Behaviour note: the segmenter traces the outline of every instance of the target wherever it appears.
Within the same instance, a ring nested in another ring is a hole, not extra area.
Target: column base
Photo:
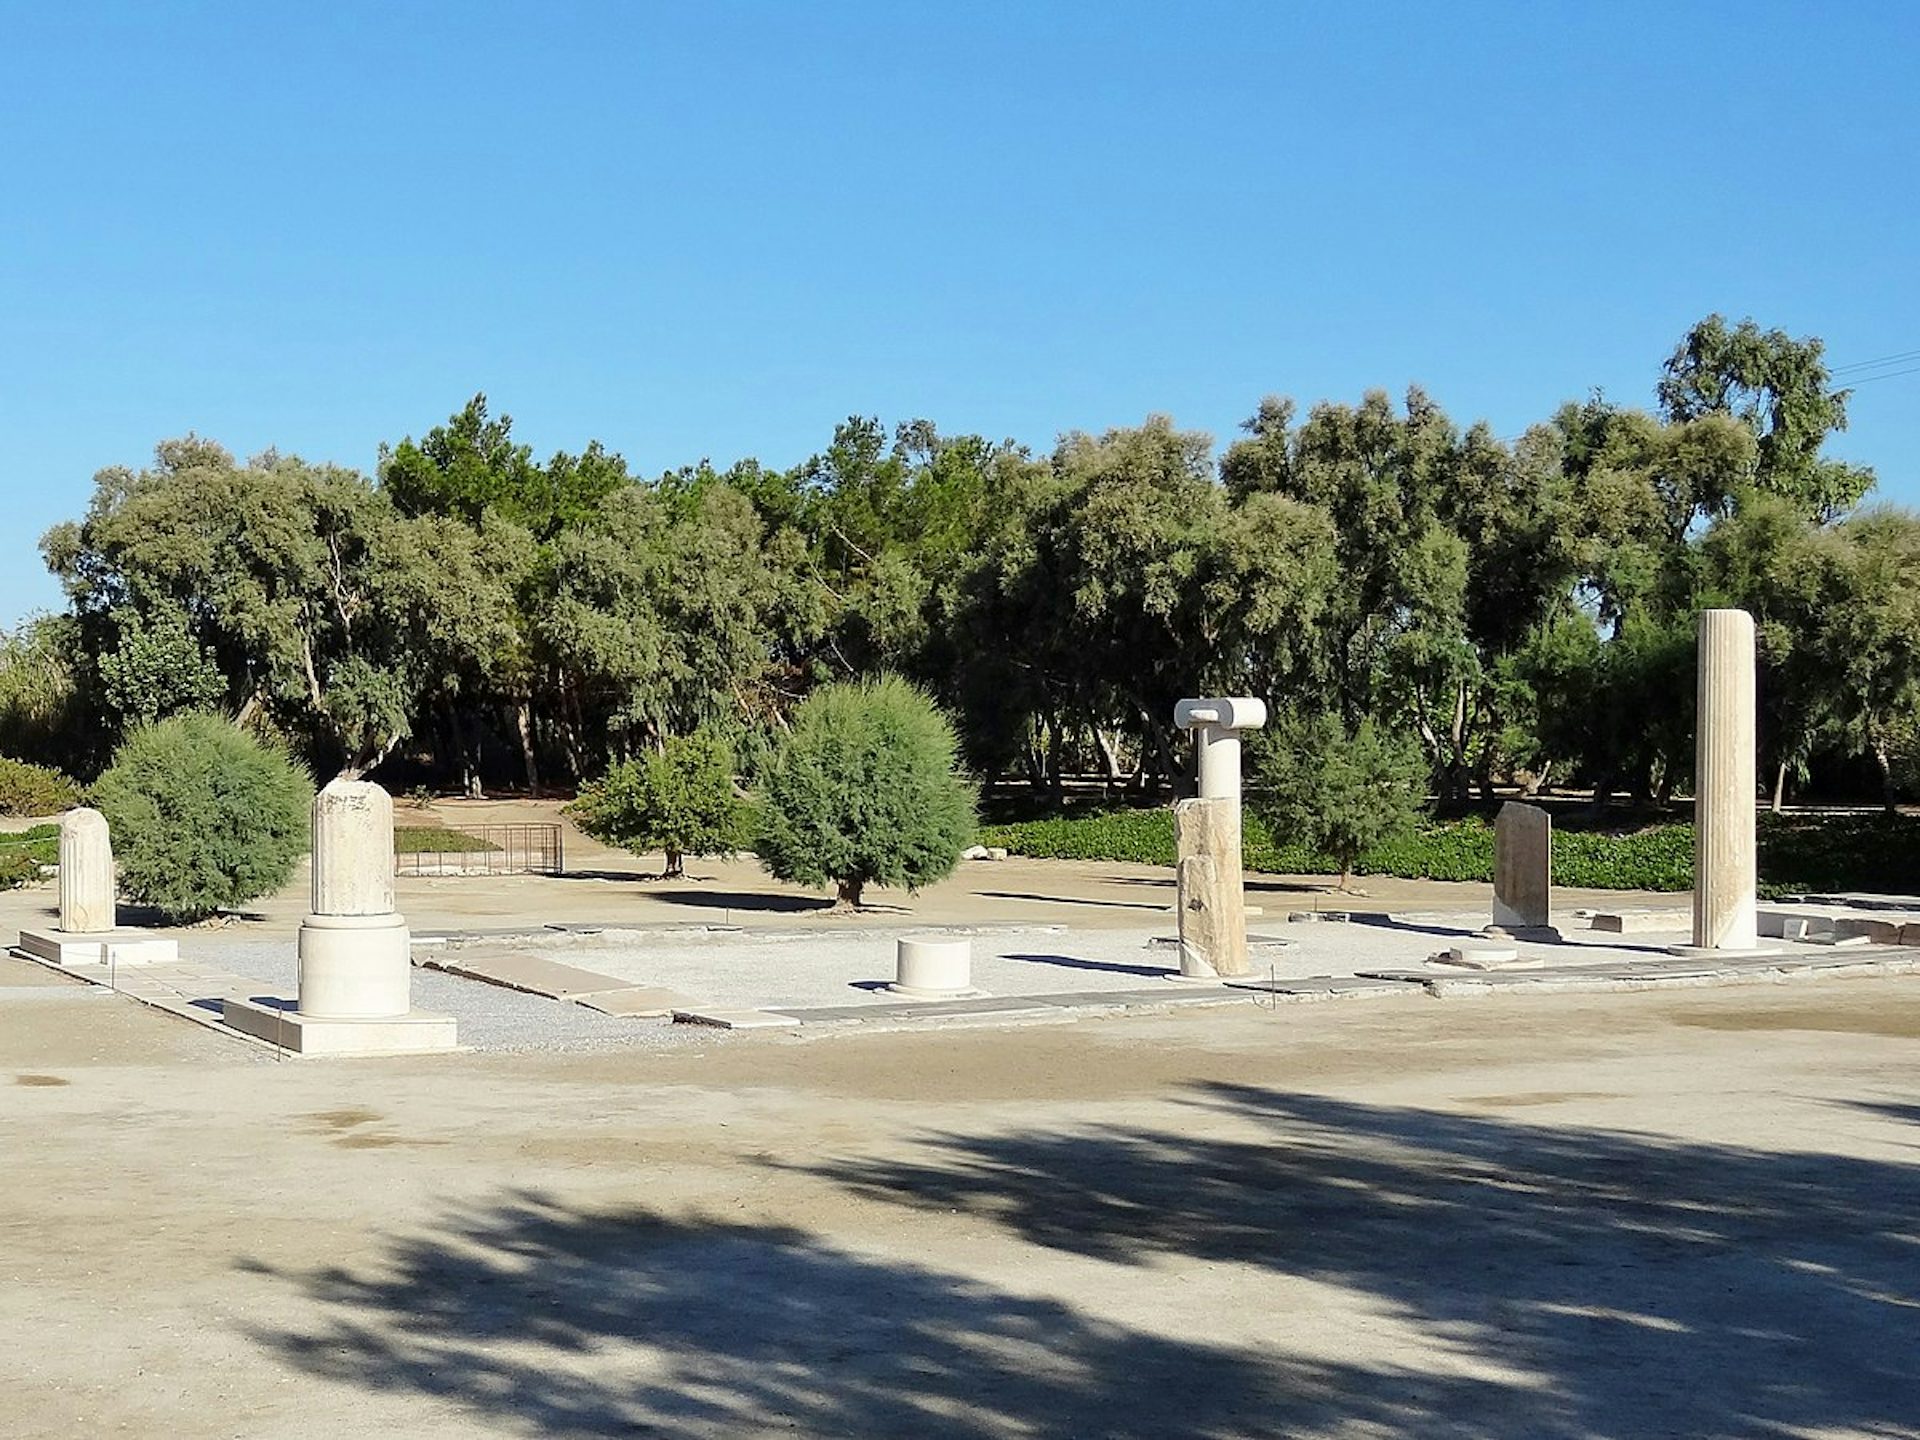
[[[419,1011],[374,1019],[326,1018],[303,1015],[289,1001],[227,1000],[222,1005],[224,1023],[245,1034],[299,1055],[378,1055],[457,1050],[456,1021],[453,1016]]]
[[[17,948],[28,957],[65,968],[104,971],[114,965],[133,965],[178,962],[177,942],[172,938],[156,937],[139,931],[117,930],[103,932],[21,931]]]
[[[1784,956],[1792,952],[1777,946],[1724,947],[1698,946],[1690,944],[1677,944],[1664,947],[1666,953],[1684,958],[1705,959],[1720,957],[1748,959]]]

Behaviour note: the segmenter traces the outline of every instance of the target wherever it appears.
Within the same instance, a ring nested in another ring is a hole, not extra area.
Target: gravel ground
[[[512,947],[637,984],[669,988],[712,1007],[749,1008],[897,1002],[883,987],[894,975],[895,941],[903,934],[971,934],[974,986],[996,996],[1149,988],[1178,967],[1171,924],[1151,928],[1086,930],[1063,927],[876,931],[851,929],[749,933],[664,933],[640,937],[609,936],[603,940],[516,944]],[[1257,974],[1288,978],[1351,974],[1364,969],[1417,966],[1435,951],[1471,938],[1484,916],[1409,916],[1396,926],[1256,919],[1251,928],[1251,958]],[[1684,936],[1678,929],[1671,935],[1600,936],[1569,930],[1566,943],[1516,947],[1558,961],[1645,956]]]
[[[456,1016],[461,1045],[483,1051],[530,1051],[573,1052],[628,1048],[666,1048],[689,1044],[712,1044],[725,1032],[674,1026],[667,1021],[612,1017],[571,1004],[415,967],[411,994],[417,1008]],[[291,943],[247,941],[211,945],[195,957],[265,983],[277,994],[292,995],[295,991],[294,951]]]

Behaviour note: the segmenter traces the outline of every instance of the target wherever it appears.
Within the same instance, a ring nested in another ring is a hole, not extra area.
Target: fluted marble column
[[[410,1008],[410,937],[403,918],[393,911],[394,838],[391,797],[379,786],[370,782],[334,780],[315,799],[312,818],[312,909],[298,933],[298,1008],[301,1015],[333,1019],[374,1019],[406,1015]]]
[[[100,811],[81,807],[65,813],[60,820],[58,850],[59,931],[65,933],[100,933],[115,930],[117,886],[108,823]]]
[[[1745,611],[1718,608],[1700,613],[1698,632],[1697,745],[1695,822],[1696,836],[1693,942],[1696,947],[1733,950],[1756,948],[1756,660],[1754,620]]]

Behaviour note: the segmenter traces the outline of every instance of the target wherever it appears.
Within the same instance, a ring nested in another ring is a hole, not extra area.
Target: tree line
[[[1664,364],[1648,411],[1592,394],[1508,439],[1452,421],[1422,389],[1307,408],[1268,398],[1225,450],[1162,417],[1098,435],[1068,431],[1046,455],[1003,440],[851,417],[820,453],[791,468],[700,463],[645,479],[599,442],[540,461],[481,395],[422,437],[383,447],[375,476],[270,451],[243,461],[197,436],[160,444],[151,468],[101,470],[86,515],[48,531],[41,548],[68,601],[0,642],[0,751],[90,775],[137,726],[183,711],[221,709],[285,739],[321,774],[422,776],[478,794],[489,783],[566,789],[696,732],[719,737],[749,774],[768,756],[803,698],[828,681],[897,673],[940,699],[975,776],[1051,790],[1088,771],[1135,792],[1163,791],[1184,769],[1171,708],[1186,693],[1250,693],[1297,722],[1391,735],[1416,748],[1443,805],[1464,805],[1507,782],[1574,784],[1655,807],[1691,778],[1694,613],[1703,605],[1740,604],[1761,623],[1764,753],[1775,795],[1868,765],[1889,804],[1912,775],[1920,685],[1920,517],[1864,502],[1874,475],[1824,454],[1847,414],[1819,342],[1712,316],[1691,329]]]

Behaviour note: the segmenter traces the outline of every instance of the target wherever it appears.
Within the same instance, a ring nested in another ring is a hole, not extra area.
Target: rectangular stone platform
[[[301,1015],[290,1001],[273,1002],[226,998],[222,1004],[222,1017],[229,1027],[295,1054],[317,1056],[409,1054],[457,1049],[456,1020],[450,1015],[414,1011],[402,1016],[374,1019],[326,1019]]]
[[[173,963],[178,961],[177,941],[134,930],[117,929],[113,931],[91,933],[32,930],[20,932],[18,949],[29,957],[66,968],[85,969],[106,969],[112,966]]]

